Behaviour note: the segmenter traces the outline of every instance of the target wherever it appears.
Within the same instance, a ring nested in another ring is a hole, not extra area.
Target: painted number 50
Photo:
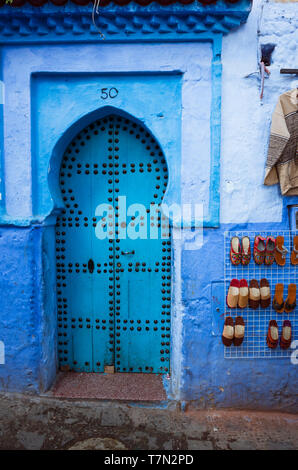
[[[109,98],[114,99],[118,94],[118,90],[114,87],[110,88],[102,88],[101,91],[101,99],[103,99],[105,100]]]

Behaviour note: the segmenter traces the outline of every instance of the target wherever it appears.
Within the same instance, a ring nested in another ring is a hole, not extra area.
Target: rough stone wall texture
[[[287,77],[279,75],[279,68],[297,68],[297,52],[298,30],[298,24],[297,11],[298,5],[294,3],[283,5],[279,4],[265,3],[263,7],[261,18],[259,39],[261,44],[272,43],[276,45],[273,56],[273,60],[270,69],[272,75],[268,81],[270,83],[275,82],[276,85],[287,86],[292,79],[291,76]]]
[[[298,40],[297,15],[298,3],[280,4],[258,0],[253,2],[253,8],[244,26],[224,37],[222,59],[223,67],[222,102],[222,143],[221,166],[221,223],[248,223],[281,222],[283,203],[278,186],[264,187],[263,181],[271,118],[272,113],[279,95],[292,88],[293,76],[280,74],[280,68],[294,68],[297,64],[297,44]],[[272,64],[269,68],[271,72],[270,77],[265,79],[264,99],[260,102],[260,73],[251,74],[257,71],[261,45],[269,43],[276,44],[272,59]]]

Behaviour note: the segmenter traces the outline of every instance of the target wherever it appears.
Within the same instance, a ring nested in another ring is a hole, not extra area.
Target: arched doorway
[[[170,352],[171,254],[170,232],[167,221],[157,207],[161,202],[167,186],[168,172],[163,153],[158,143],[147,129],[139,123],[116,114],[112,114],[98,120],[84,128],[69,145],[63,157],[60,172],[60,186],[65,208],[57,219],[56,236],[57,304],[58,316],[58,352],[60,366],[65,369],[88,372],[104,372],[109,365],[117,372],[168,373]]]

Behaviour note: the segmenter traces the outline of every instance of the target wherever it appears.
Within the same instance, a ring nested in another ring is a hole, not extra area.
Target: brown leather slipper
[[[260,299],[261,295],[260,294],[260,290],[258,282],[256,279],[252,279],[250,282],[249,287],[249,307],[253,309],[257,309],[259,307],[260,303]]]
[[[270,285],[267,279],[265,278],[264,278],[260,280],[260,289],[261,301],[260,301],[262,309],[263,308],[267,308],[270,306],[271,300]]]
[[[290,347],[291,343],[292,335],[292,331],[291,322],[288,320],[284,320],[283,324],[281,337],[280,340],[280,347],[283,349],[287,349]]]
[[[275,287],[275,294],[273,299],[273,303],[272,305],[274,309],[275,310],[279,313],[282,313],[284,310],[284,304],[283,295],[284,285],[280,283],[277,283]]]
[[[228,347],[232,345],[234,336],[234,321],[232,317],[229,316],[225,318],[224,326],[222,336],[222,341],[224,345]]]
[[[288,289],[288,295],[284,305],[284,311],[287,313],[289,313],[293,311],[296,307],[296,284],[289,284]]]
[[[245,324],[244,320],[241,316],[237,316],[235,320],[235,325],[234,332],[235,330],[233,342],[234,346],[239,346],[243,343],[245,332]]]
[[[276,245],[274,255],[276,263],[281,266],[284,266],[286,262],[286,255],[288,251],[286,247],[284,245],[284,237],[282,236],[277,236],[276,239]]]
[[[291,255],[291,264],[293,265],[297,265],[298,263],[298,236],[294,236],[293,241],[293,249]]]
[[[278,326],[276,321],[274,320],[270,320],[269,323],[266,342],[269,348],[274,349],[278,346]]]

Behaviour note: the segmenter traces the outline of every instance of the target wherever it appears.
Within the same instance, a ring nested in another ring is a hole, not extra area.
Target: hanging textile
[[[279,98],[272,117],[271,129],[264,181],[264,185],[273,185],[279,183],[282,195],[292,196],[293,195],[298,195],[298,98],[297,100],[298,90],[294,89],[284,93]]]

